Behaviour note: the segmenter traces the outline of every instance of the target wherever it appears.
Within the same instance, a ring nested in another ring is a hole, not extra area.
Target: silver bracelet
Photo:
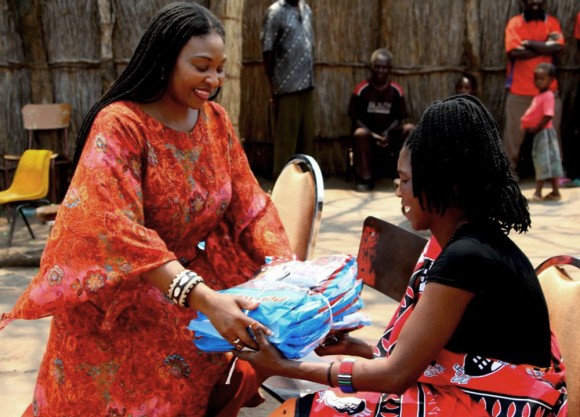
[[[204,282],[201,277],[192,271],[186,269],[179,272],[174,279],[171,284],[168,291],[168,297],[176,304],[182,307],[188,306],[187,303],[187,297],[193,288],[200,283]]]

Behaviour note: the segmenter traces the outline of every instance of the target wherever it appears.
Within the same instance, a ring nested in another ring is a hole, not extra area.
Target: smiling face
[[[215,32],[211,32],[205,36],[193,37],[187,42],[179,54],[172,72],[165,95],[173,101],[176,105],[196,109],[201,108],[215,90],[223,84],[225,77],[225,63],[226,59],[224,42],[221,36]]]
[[[411,151],[404,145],[400,153],[397,166],[400,182],[396,192],[397,197],[401,198],[401,202],[405,216],[409,221],[414,230],[426,230],[430,228],[432,214],[421,207],[418,197],[414,196],[413,189],[411,157]]]
[[[377,55],[371,64],[371,76],[374,84],[378,85],[382,85],[386,84],[389,80],[390,72],[392,68],[392,65],[388,57],[381,55]]]

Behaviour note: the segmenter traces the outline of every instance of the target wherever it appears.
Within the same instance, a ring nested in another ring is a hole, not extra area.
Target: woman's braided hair
[[[106,106],[116,101],[127,100],[142,103],[157,101],[167,89],[169,79],[181,50],[192,37],[201,37],[215,32],[225,39],[225,34],[222,24],[207,8],[195,3],[171,3],[162,8],[152,20],[141,39],[127,66],[105,94],[95,103],[84,119],[77,136],[73,161],[73,173],[76,168],[85,143],[97,114]]]
[[[531,224],[527,203],[511,171],[501,140],[497,123],[482,103],[472,95],[458,95],[431,104],[423,114],[418,124],[405,143],[411,154],[413,193],[418,197],[422,208],[443,214],[449,206],[456,206],[464,209],[468,218],[473,221],[482,221],[497,224],[506,234],[512,229],[520,233],[527,231]]]

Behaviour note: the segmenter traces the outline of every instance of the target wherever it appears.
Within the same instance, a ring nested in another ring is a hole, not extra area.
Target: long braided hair
[[[77,136],[73,161],[73,173],[76,168],[89,133],[97,114],[106,106],[116,101],[129,100],[140,103],[154,102],[164,94],[167,88],[169,80],[179,54],[186,43],[193,37],[201,37],[213,32],[225,39],[225,32],[221,23],[207,8],[195,3],[172,3],[162,8],[152,20],[141,39],[127,66],[105,94],[95,103],[84,119]]]
[[[442,214],[452,205],[466,210],[466,216],[472,221],[480,221],[496,224],[507,234],[512,229],[520,233],[527,231],[531,224],[527,203],[510,170],[510,166],[503,147],[497,123],[482,103],[472,95],[458,95],[431,104],[423,114],[418,124],[407,140],[405,145],[411,153],[413,192],[418,198],[422,208]]]

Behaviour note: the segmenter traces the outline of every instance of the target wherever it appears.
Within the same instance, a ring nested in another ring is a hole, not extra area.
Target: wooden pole
[[[29,65],[31,74],[31,103],[50,103],[54,101],[51,78],[47,60],[47,54],[42,24],[40,0],[24,0],[16,3],[20,22],[21,37],[26,61]]]
[[[117,75],[115,69],[113,58],[113,38],[114,17],[111,0],[98,0],[99,20],[99,25],[101,29],[101,34],[100,43],[102,76],[103,86],[103,92],[107,90],[111,86]]]
[[[226,67],[226,81],[223,86],[222,91],[218,100],[227,110],[237,135],[239,135],[239,124],[241,101],[241,84],[240,86],[242,63],[242,20],[245,0],[211,0],[210,5],[212,11],[221,21],[224,26],[226,34],[226,54],[227,58]]]

